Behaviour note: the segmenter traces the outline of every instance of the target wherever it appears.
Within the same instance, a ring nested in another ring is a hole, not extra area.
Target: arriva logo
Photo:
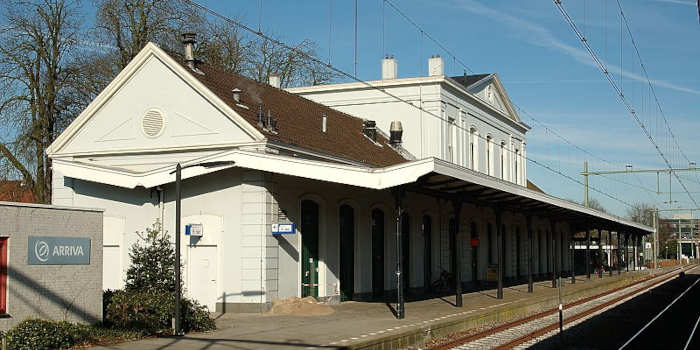
[[[42,241],[37,241],[35,244],[35,254],[37,259],[42,262],[46,262],[48,260],[49,254],[49,246],[46,242]]]

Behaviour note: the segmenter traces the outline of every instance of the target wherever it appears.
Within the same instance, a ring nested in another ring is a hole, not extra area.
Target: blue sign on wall
[[[28,241],[28,265],[90,265],[90,252],[91,242],[90,238],[60,237],[41,237],[29,236]]]
[[[296,230],[296,224],[294,223],[281,223],[277,224],[273,224],[272,227],[272,233],[273,235],[286,234],[294,234]]]

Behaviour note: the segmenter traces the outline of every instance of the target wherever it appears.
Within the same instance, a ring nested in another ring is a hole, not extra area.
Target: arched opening
[[[450,251],[450,272],[456,279],[457,263],[458,263],[457,256],[457,227],[456,222],[454,218],[450,218],[448,224],[449,241]]]
[[[493,243],[497,241],[496,240],[494,235],[493,228],[491,223],[487,223],[487,233],[488,245],[487,243],[488,251],[488,264],[495,264],[494,253],[494,248],[497,246]]]
[[[521,263],[522,253],[521,255],[522,244],[521,235],[519,227],[516,227],[515,236],[516,240],[515,244],[516,244],[516,270],[515,277],[518,282],[521,278]]]
[[[478,246],[479,236],[476,222],[472,222],[470,227],[471,231],[471,239],[470,243],[471,249],[471,258],[472,256],[471,262],[472,282],[477,283],[478,263]]]
[[[301,272],[302,290],[302,297],[311,296],[318,297],[318,255],[319,251],[318,247],[319,233],[319,205],[315,202],[311,200],[303,200],[301,204],[301,227],[300,227],[302,239],[302,268]]]
[[[504,280],[507,275],[507,268],[509,261],[508,257],[512,254],[508,254],[506,248],[507,246],[506,241],[507,243],[507,238],[506,225],[502,223],[501,232],[501,242],[502,246],[501,247],[503,267],[502,269],[503,273],[503,278]]]
[[[404,277],[404,281],[403,286],[404,291],[408,291],[410,287],[411,278],[410,259],[411,254],[410,247],[410,219],[409,214],[403,213],[401,217],[402,245],[403,256],[402,257],[402,270],[401,272]]]
[[[384,290],[384,268],[385,264],[384,249],[385,225],[384,212],[379,209],[374,209],[372,212],[372,254],[373,258],[372,263],[372,282],[373,294],[374,298],[383,296]]]
[[[354,220],[354,209],[350,206],[345,204],[340,206],[339,213],[340,251],[340,285],[341,301],[352,300],[354,291],[354,229],[355,225]]]
[[[432,275],[432,221],[430,216],[424,214],[422,221],[422,226],[424,241],[424,286],[427,291],[431,284],[432,278],[431,273]]]

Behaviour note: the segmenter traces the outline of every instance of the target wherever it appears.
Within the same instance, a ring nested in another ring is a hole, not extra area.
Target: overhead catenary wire
[[[553,0],[555,5],[581,42],[584,47],[610,84],[616,93],[618,98],[623,105],[636,122],[656,150],[678,182],[683,188],[694,205],[698,207],[698,203],[690,193],[685,184],[681,179],[676,172],[672,171],[673,168],[668,158],[661,149],[657,142],[650,133],[648,127],[643,123],[633,107],[624,95],[621,89],[611,76],[607,69],[605,64],[598,57],[594,50],[578,28],[575,23],[561,3],[561,0]],[[624,75],[620,74],[621,78]]]
[[[262,32],[259,32],[240,22],[232,19],[217,12],[192,0],[178,0],[186,4],[220,19],[226,22],[283,48],[294,52],[318,64],[324,65],[329,69],[341,76],[343,76],[384,94],[400,102],[419,110],[423,114],[440,120],[446,123],[450,123],[446,119],[426,109],[400,97],[386,90],[371,84],[368,82],[360,79],[355,75],[346,72],[330,64],[325,63],[319,58],[312,56],[296,47],[291,46]],[[515,155],[573,182],[584,186],[583,182],[574,178],[538,161],[518,153],[512,149],[505,147],[503,149]],[[633,208],[632,204],[617,197],[589,185],[589,189],[620,203]],[[469,132],[466,128],[456,124],[452,124],[457,128]],[[486,141],[486,137],[478,134],[472,134],[475,136]],[[391,4],[388,0],[387,3]]]
[[[669,137],[673,140],[680,153],[686,162],[690,163],[690,160],[680,146],[676,137],[664,112],[651,80],[649,77],[646,67],[642,58],[637,44],[633,34],[631,28],[628,18],[625,13],[620,0],[616,0],[617,4],[631,42],[639,62],[642,73],[643,73],[651,93],[654,99],[660,114],[666,126],[669,133]]]

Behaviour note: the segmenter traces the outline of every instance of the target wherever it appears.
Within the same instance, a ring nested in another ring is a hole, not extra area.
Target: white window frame
[[[500,145],[501,167],[501,179],[505,181],[507,180],[506,176],[507,172],[508,159],[506,155],[506,142],[502,141]]]
[[[479,170],[478,153],[478,131],[475,127],[471,127],[469,135],[469,155],[470,169],[477,171]]]
[[[494,172],[493,171],[492,154],[493,156],[492,141],[492,136],[488,135],[487,134],[486,141],[486,171],[487,175],[493,176]]]

